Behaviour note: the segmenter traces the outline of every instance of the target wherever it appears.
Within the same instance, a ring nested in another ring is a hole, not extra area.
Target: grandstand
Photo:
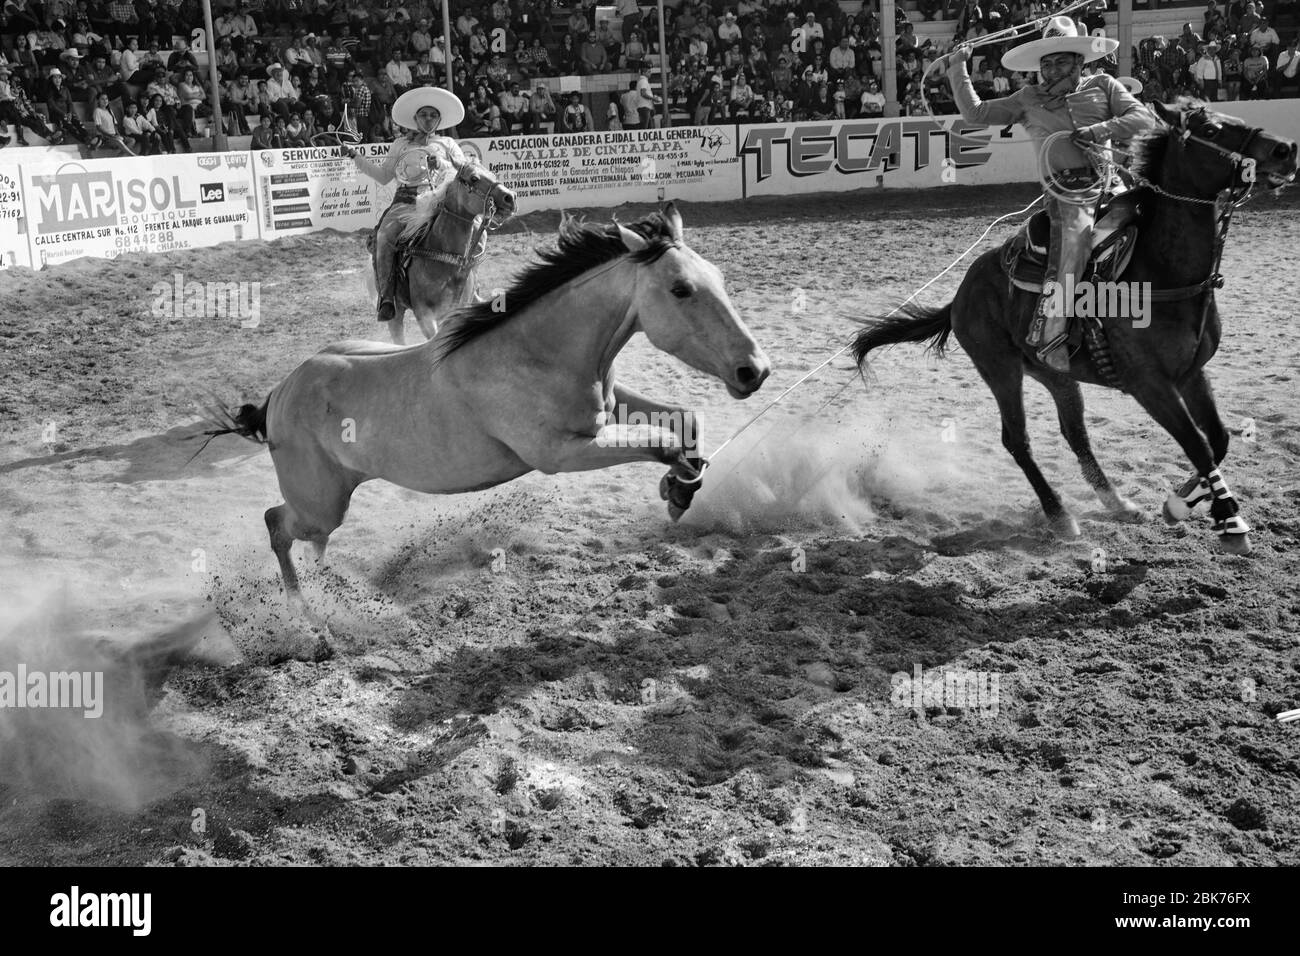
[[[561,39],[569,30],[570,6],[551,7],[548,27],[539,31],[557,75],[535,77],[533,82],[544,82],[557,102],[574,90],[578,90],[600,129],[611,98],[624,91],[639,74],[620,69],[580,76],[560,76]],[[1149,36],[1177,37],[1186,21],[1199,31],[1202,24],[1204,5],[1194,0],[1149,9],[1134,9],[1132,25],[1134,46]],[[900,6],[914,27],[918,46],[930,41],[935,53],[951,47],[958,24],[955,13],[947,19],[925,20],[914,0],[906,0]],[[0,16],[0,52],[11,66],[22,59],[14,46],[24,24],[13,0],[9,0]],[[270,46],[262,60],[278,60],[292,38],[294,25],[286,18],[276,22],[267,16],[257,38]],[[362,74],[374,80],[385,50],[373,48],[381,38],[377,19],[371,19],[363,42],[373,50],[370,58],[357,55],[355,65]],[[622,21],[614,6],[599,5],[587,8],[590,27],[607,22],[614,37],[620,37]],[[1294,3],[1273,4],[1273,25],[1288,39],[1297,28]],[[651,86],[657,96],[671,101],[658,52],[652,52],[647,61]],[[42,89],[51,65],[48,61],[40,66],[41,82],[34,84],[28,76],[27,91],[38,114],[49,120]],[[195,116],[193,123],[199,135],[190,139],[191,149],[211,149],[213,141],[207,117]],[[206,86],[207,50],[200,42],[203,33],[197,24],[190,33],[192,51]],[[482,66],[469,56],[469,44],[458,44],[458,64],[462,55],[471,71],[469,86],[456,92],[467,102],[476,78],[472,68]],[[658,25],[654,7],[646,6],[643,28],[657,49]],[[671,109],[670,120],[675,125],[690,124],[695,116],[679,101]],[[855,18],[862,12],[863,0],[840,0],[838,7],[844,17]],[[476,9],[483,20],[488,18],[487,5],[453,5],[453,34],[457,34],[455,19],[463,10]],[[90,105],[76,100],[72,106],[82,124],[91,124]],[[250,136],[230,136],[228,149],[249,148]],[[1114,36],[1117,29],[1117,14],[1112,10],[1105,15],[1107,32]],[[129,98],[139,96],[140,87],[125,82],[121,92]],[[392,8],[392,0],[381,0],[370,9],[382,13]],[[773,31],[780,32],[769,17],[768,49],[775,50]],[[39,145],[45,141],[34,131],[25,132],[28,143]],[[123,102],[119,95],[111,105],[120,122]],[[554,119],[538,124],[538,132],[554,131]],[[724,5],[715,1],[709,5],[714,16],[722,14]],[[64,42],[72,41],[75,27],[65,24]],[[404,61],[409,68],[416,64],[406,48]],[[5,132],[12,138],[18,130],[11,124]],[[339,113],[339,99],[335,88],[334,113]],[[799,13],[824,7],[799,6]],[[142,0],[137,5],[142,9],[156,9]],[[828,41],[836,27],[827,22]],[[114,67],[121,53],[112,49]],[[500,92],[500,84],[492,84],[493,96]],[[198,6],[191,0],[184,0],[192,9]],[[441,34],[435,20],[432,33]],[[471,131],[462,128],[461,135],[471,135]],[[673,67],[680,70],[680,56],[677,60]]]

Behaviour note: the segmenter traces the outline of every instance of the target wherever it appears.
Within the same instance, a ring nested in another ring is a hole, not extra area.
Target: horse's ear
[[[1150,105],[1160,119],[1175,129],[1182,130],[1185,117],[1184,111],[1175,107],[1171,107],[1158,101],[1153,101]]]
[[[682,242],[682,218],[674,203],[670,201],[664,209],[662,214],[668,225],[672,239],[677,242]]]
[[[616,221],[614,222],[617,227],[624,245],[629,252],[640,252],[648,248],[649,242],[637,233]]]

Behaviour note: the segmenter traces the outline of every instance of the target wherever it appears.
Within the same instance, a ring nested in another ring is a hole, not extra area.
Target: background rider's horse
[[[1115,492],[1092,453],[1085,426],[1080,382],[1123,388],[1176,439],[1197,471],[1165,502],[1164,515],[1171,522],[1185,520],[1197,505],[1208,501],[1221,546],[1235,552],[1249,551],[1248,527],[1218,468],[1227,453],[1229,439],[1203,368],[1217,350],[1222,329],[1213,291],[1219,282],[1217,269],[1231,211],[1257,183],[1279,189],[1297,174],[1297,143],[1209,110],[1203,103],[1181,99],[1174,107],[1152,104],[1168,128],[1148,133],[1134,142],[1132,172],[1140,186],[1127,196],[1139,206],[1139,236],[1128,265],[1117,278],[1123,284],[1150,283],[1147,317],[1106,317],[1100,322],[1098,351],[1080,349],[1072,358],[1068,376],[1041,364],[1025,341],[1039,295],[1013,287],[1002,265],[1002,251],[988,251],[972,265],[952,302],[940,308],[903,307],[901,316],[876,322],[858,334],[853,349],[860,367],[873,348],[903,342],[926,342],[939,354],[954,333],[995,395],[1002,418],[1002,442],[1029,479],[1053,528],[1064,537],[1078,537],[1080,529],[1030,454],[1022,392],[1025,373],[1046,386],[1056,404],[1062,433],[1079,460],[1086,479],[1109,510],[1126,516],[1138,510]]]

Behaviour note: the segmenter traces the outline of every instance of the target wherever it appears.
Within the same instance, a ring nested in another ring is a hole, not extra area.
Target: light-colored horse
[[[475,270],[486,248],[486,231],[516,210],[516,194],[499,182],[492,172],[475,163],[453,164],[454,173],[440,187],[425,193],[409,209],[395,208],[387,214],[402,216],[407,223],[401,237],[402,244],[409,243],[409,264],[395,284],[395,316],[387,324],[394,344],[405,344],[405,313],[409,307],[426,339],[435,337],[439,319],[454,309],[475,302]],[[399,261],[407,254],[398,250]]]
[[[615,382],[614,359],[637,330],[658,348],[721,380],[733,398],[744,399],[758,390],[770,372],[770,363],[733,307],[718,269],[683,243],[681,218],[673,205],[630,226],[562,223],[557,244],[519,276],[501,302],[484,303],[456,312],[437,339],[407,348],[353,340],[332,345],[306,361],[272,390],[263,406],[244,405],[234,416],[221,409],[223,432],[267,442],[285,502],[266,511],[265,518],[290,603],[306,610],[289,550],[295,540],[311,541],[322,558],[330,534],[342,523],[355,488],[378,477],[421,492],[447,494],[486,489],[536,470],[549,474],[601,469],[629,462],[650,461],[672,466],[659,487],[674,520],[688,507],[701,478],[693,412],[641,396]]]

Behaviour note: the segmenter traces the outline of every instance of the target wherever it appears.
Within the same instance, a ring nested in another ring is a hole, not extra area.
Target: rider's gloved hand
[[[340,144],[341,152],[342,150],[344,156],[351,159],[356,157],[359,152],[346,144]]]

